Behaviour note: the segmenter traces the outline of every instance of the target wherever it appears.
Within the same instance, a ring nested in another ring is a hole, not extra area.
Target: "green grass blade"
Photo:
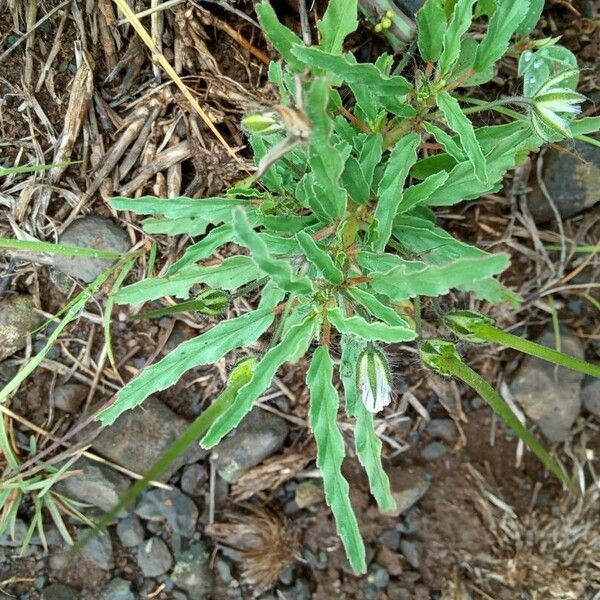
[[[57,255],[83,257],[117,259],[124,256],[120,253],[112,251],[74,246],[31,240],[20,240],[4,238],[0,238],[0,248],[18,250],[26,252],[43,252]]]

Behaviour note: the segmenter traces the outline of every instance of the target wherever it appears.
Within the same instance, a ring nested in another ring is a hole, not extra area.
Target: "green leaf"
[[[201,442],[202,447],[206,449],[212,448],[237,426],[250,411],[258,397],[268,389],[278,369],[286,362],[296,355],[298,348],[307,345],[313,337],[316,321],[316,316],[310,316],[302,322],[288,330],[279,343],[268,351],[256,366],[251,380],[239,390],[235,403],[228,407],[215,421],[211,426]]]
[[[326,79],[321,77],[314,80],[307,91],[307,111],[310,118],[312,129],[311,138],[308,151],[310,166],[312,170],[314,192],[319,203],[318,209],[326,214],[329,223],[342,217],[345,213],[347,196],[346,192],[340,184],[340,180],[344,169],[344,163],[351,150],[350,146],[345,146],[343,151],[333,145],[333,122],[327,112],[327,106],[329,95],[329,85]]]
[[[114,197],[110,201],[110,205],[116,210],[125,210],[144,215],[162,215],[169,218],[196,217],[212,223],[227,221],[231,218],[232,211],[235,207],[244,206],[252,210],[252,204],[245,199],[215,197],[200,199],[181,197],[169,199],[165,199],[149,196],[137,198]]]
[[[449,176],[448,172],[442,171],[432,174],[420,183],[411,186],[404,191],[402,199],[397,211],[397,215],[411,210],[417,205],[426,202],[434,192],[442,187],[447,180]]]
[[[317,446],[317,465],[322,474],[326,501],[331,508],[335,519],[338,534],[341,539],[352,568],[357,572],[362,573],[366,572],[365,549],[361,537],[356,518],[349,500],[349,486],[342,474],[341,468],[344,457],[344,441],[337,425],[338,394],[332,382],[333,370],[333,363],[327,347],[321,345],[314,353],[307,375],[307,383],[310,390],[310,421]]]
[[[118,304],[134,304],[171,295],[180,298],[188,298],[190,287],[202,283],[214,288],[229,290],[236,289],[250,282],[260,278],[261,274],[253,260],[247,256],[234,256],[224,259],[220,265],[210,266],[189,266],[181,269],[172,275],[156,278],[149,278],[121,288],[116,295],[115,299]]]
[[[383,151],[383,136],[378,133],[372,133],[365,136],[359,155],[359,161],[362,172],[368,185],[372,190],[374,172],[377,165],[380,164]]]
[[[368,184],[359,162],[354,157],[350,156],[346,161],[344,170],[341,177],[343,185],[354,202],[362,204],[368,201],[370,196],[370,188]]]
[[[442,266],[426,266],[418,270],[412,270],[411,265],[396,268],[388,272],[371,274],[371,285],[374,290],[385,295],[394,300],[399,301],[418,296],[425,296],[436,297],[447,293],[452,289],[462,285],[469,290],[473,283],[499,273],[506,269],[509,265],[508,257],[501,255],[489,255],[481,258],[466,258],[457,260]]]
[[[464,151],[454,139],[450,135],[440,128],[433,124],[428,122],[423,122],[422,126],[429,134],[433,136],[436,141],[441,144],[445,152],[454,158],[458,162],[462,162],[467,158]]]
[[[144,369],[140,374],[121,389],[112,405],[98,414],[97,418],[105,425],[110,425],[125,411],[134,408],[140,404],[150,395],[174,385],[184,373],[195,367],[215,363],[233,349],[251,346],[270,327],[274,319],[273,307],[283,298],[283,292],[274,288],[267,292],[265,285],[259,309],[236,318],[221,322],[201,335],[184,342],[158,362]]]
[[[210,222],[195,216],[190,217],[174,218],[147,218],[142,221],[142,225],[145,232],[152,234],[178,235],[183,234],[193,236],[205,234],[207,228],[210,224]]]
[[[486,165],[486,161],[479,144],[476,138],[472,123],[464,114],[457,100],[444,90],[437,95],[437,104],[444,114],[449,127],[458,133],[460,139],[463,147],[470,161],[473,165],[475,174],[479,181],[483,182],[487,181]]]
[[[265,243],[249,224],[245,214],[241,209],[233,212],[233,226],[240,243],[250,249],[252,259],[264,273],[270,276],[281,289],[299,294],[307,294],[312,292],[312,284],[307,277],[294,274],[289,263],[273,257],[270,253]]]
[[[545,0],[530,0],[529,7],[527,14],[519,26],[516,31],[518,35],[524,36],[529,35],[534,29],[540,18],[544,8]]]
[[[571,132],[575,136],[598,132],[600,129],[600,115],[595,117],[586,117],[573,121],[570,125]]]
[[[452,15],[443,37],[443,49],[438,64],[438,69],[443,75],[449,73],[458,59],[460,53],[461,39],[463,35],[468,29],[471,23],[473,6],[476,0],[458,0],[455,5]]]
[[[499,0],[495,11],[488,23],[486,34],[477,49],[474,65],[475,71],[481,71],[496,63],[506,53],[512,36],[529,12],[529,0]]]
[[[445,12],[443,6],[443,0],[427,0],[421,9],[417,12],[416,17],[418,32],[418,43],[420,54],[425,61],[434,63],[437,62],[442,51],[442,43],[446,26],[446,21]]]
[[[321,34],[321,39],[320,48],[325,51],[334,54],[341,54],[345,38],[356,30],[358,26],[357,12],[358,8],[357,0],[329,0],[325,13],[321,21],[318,22],[317,27]]]
[[[357,383],[357,366],[359,358],[365,347],[365,343],[350,335],[341,335],[341,347],[342,351],[339,370],[344,389],[344,394],[346,414],[350,417],[354,417],[356,413],[356,406],[360,402]]]
[[[342,79],[350,84],[360,84],[369,86],[372,92],[379,96],[404,96],[413,88],[403,76],[386,76],[372,63],[357,63],[355,58],[350,54],[336,55],[325,52],[317,48],[295,46],[292,52],[301,60],[310,66],[322,69]]]
[[[578,82],[578,66],[576,56],[565,47],[552,45],[535,51],[527,50],[522,53],[519,59],[518,72],[523,78],[523,95],[531,99],[546,82],[555,75],[572,69],[574,74],[568,82],[568,87],[574,90]]]
[[[381,459],[382,443],[374,428],[374,417],[361,402],[357,402],[355,414],[356,422],[354,429],[355,444],[357,456],[359,461],[366,471],[369,481],[370,490],[382,512],[396,511],[397,505],[391,491],[388,477],[383,468]]]
[[[391,153],[378,189],[378,200],[375,210],[374,216],[377,222],[376,229],[376,238],[372,246],[375,251],[383,251],[390,237],[395,216],[402,199],[403,189],[406,178],[410,169],[415,163],[417,159],[417,150],[421,139],[419,134],[411,133],[398,140]]]
[[[292,53],[293,46],[303,44],[302,40],[292,31],[281,23],[270,3],[265,0],[255,7],[259,22],[269,40],[285,60],[290,68],[297,72],[301,72],[305,67]]]
[[[395,310],[381,302],[375,295],[365,290],[355,286],[348,288],[347,292],[349,296],[369,312],[374,317],[392,326],[397,326],[409,329],[410,325],[403,317],[398,314]]]
[[[328,281],[335,285],[339,285],[344,281],[344,276],[342,272],[334,262],[330,255],[320,246],[314,240],[308,233],[303,231],[297,233],[295,237],[309,261],[313,263]]]
[[[416,338],[416,332],[406,325],[389,325],[386,323],[375,321],[370,322],[359,316],[346,316],[340,308],[329,309],[327,314],[328,318],[337,331],[343,334],[352,334],[364,340],[371,341],[378,340],[389,343],[411,341]]]

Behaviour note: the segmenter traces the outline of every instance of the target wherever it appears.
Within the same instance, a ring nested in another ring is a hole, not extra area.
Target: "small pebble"
[[[143,519],[160,523],[166,522],[172,532],[188,538],[192,536],[195,530],[199,514],[196,505],[191,499],[176,488],[168,490],[158,488],[147,491],[141,496],[134,513]]]
[[[440,459],[447,451],[447,447],[443,443],[435,441],[437,442],[432,442],[423,448],[421,452],[421,456],[426,460],[430,461],[434,461]]]
[[[121,578],[115,578],[105,587],[100,596],[99,600],[135,600],[135,596],[131,590],[131,585],[129,581]]]
[[[39,318],[35,311],[35,305],[32,297],[24,295],[19,295],[13,294],[0,299],[0,361],[18,351],[26,345],[29,334],[35,327],[39,321]]]
[[[59,583],[54,583],[45,588],[42,593],[42,600],[77,600],[80,594],[79,590],[67,585]]]
[[[207,488],[208,475],[206,467],[200,464],[193,464],[185,467],[182,475],[180,484],[183,492],[193,497],[203,495]]]
[[[390,578],[388,573],[385,568],[381,566],[376,563],[371,563],[373,564],[369,565],[367,576],[367,581],[375,586],[380,589],[384,589],[388,586]]]
[[[458,435],[458,431],[454,422],[450,419],[432,419],[426,429],[427,433],[432,437],[446,442],[451,443],[455,441]]]
[[[172,565],[172,559],[171,554],[167,546],[163,540],[157,537],[154,537],[142,543],[138,548],[137,555],[137,562],[142,572],[145,577],[156,577],[169,571]]]
[[[135,516],[129,516],[118,521],[116,529],[117,534],[123,546],[128,547],[133,547],[142,543],[144,539],[144,529],[139,519]]]
[[[52,401],[55,407],[65,412],[72,414],[76,413],[88,395],[89,387],[79,384],[63,384],[55,387],[52,394]]]
[[[410,566],[418,570],[421,564],[422,552],[422,545],[420,542],[404,539],[400,542],[400,550],[403,555],[406,559]]]

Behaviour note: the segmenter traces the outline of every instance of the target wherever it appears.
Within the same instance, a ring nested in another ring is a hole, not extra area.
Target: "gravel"
[[[149,577],[156,577],[164,574],[170,570],[173,562],[169,549],[163,540],[157,537],[152,537],[144,542],[138,547],[137,556],[137,562],[144,576]]]

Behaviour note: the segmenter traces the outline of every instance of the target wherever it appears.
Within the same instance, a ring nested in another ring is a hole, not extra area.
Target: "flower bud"
[[[196,309],[199,313],[207,315],[218,315],[225,311],[229,304],[230,300],[230,295],[223,291],[215,289],[207,289],[204,290],[196,296],[196,300],[202,302],[202,306]]]
[[[441,375],[446,376],[451,376],[454,372],[448,368],[446,362],[450,359],[460,359],[455,344],[447,340],[439,339],[429,339],[422,343],[419,349],[421,361],[427,367]]]
[[[262,112],[252,113],[244,117],[241,122],[242,128],[249,133],[257,135],[267,135],[278,132],[285,128],[277,111],[267,111]]]
[[[391,376],[389,366],[386,358],[382,351],[376,348],[373,344],[369,344],[366,349],[362,352],[358,359],[357,378],[357,386],[363,403],[367,410],[372,413],[377,413],[391,402]]]
[[[493,325],[494,323],[492,319],[476,312],[466,310],[449,312],[445,317],[446,324],[451,331],[460,338],[472,343],[483,343],[487,341],[477,335],[477,327],[481,325]]]

